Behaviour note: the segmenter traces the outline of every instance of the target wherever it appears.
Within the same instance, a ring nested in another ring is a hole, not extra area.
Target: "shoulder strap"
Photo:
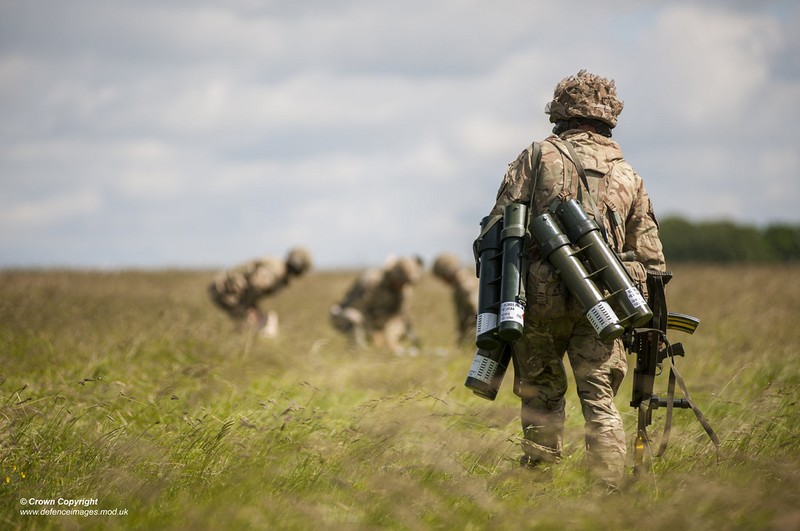
[[[569,153],[569,157],[575,166],[578,174],[590,198],[590,201],[593,201],[588,183],[588,180],[586,176],[585,170],[580,160],[571,143],[567,140],[562,140]],[[581,192],[579,186],[578,193],[579,202]]]
[[[593,210],[594,218],[599,228],[604,240],[608,243],[608,239],[604,223],[599,214],[599,210],[590,190],[585,170],[579,158],[572,145],[568,140],[560,139],[563,143],[568,153],[564,152],[557,143],[554,143],[574,164],[581,181],[586,190],[588,200]],[[582,202],[582,197],[581,188],[579,184],[577,196],[578,202]]]
[[[539,165],[541,158],[541,144],[538,142],[533,142],[529,152],[529,163],[531,171],[530,184],[530,194],[527,219],[526,224],[526,233],[523,248],[523,253],[520,266],[521,277],[519,298],[527,307],[527,274],[530,262],[530,257],[534,243],[530,230],[530,224],[536,215],[535,206],[535,194],[538,182],[539,172]]]
[[[529,155],[529,161],[531,169],[531,178],[529,208],[530,215],[532,216],[534,212],[534,199],[536,187],[538,183],[538,177],[539,175],[538,168],[541,157],[541,145],[537,142],[533,142]]]
[[[534,195],[538,179],[538,167],[541,156],[541,145],[537,142],[533,142],[530,148],[529,155],[529,162],[531,169],[531,178],[529,208],[529,216],[533,216],[534,199]],[[485,225],[477,238],[473,242],[473,254],[477,268],[478,260],[478,247],[481,240],[495,224],[503,219],[503,214],[497,214],[491,218]],[[528,239],[530,245],[531,238]]]
[[[533,142],[529,152],[529,162],[531,170],[530,185],[530,196],[528,208],[528,217],[529,223],[537,214],[535,208],[535,193],[538,182],[539,172],[539,165],[541,158],[541,144],[538,142]],[[527,237],[527,242],[525,248],[525,256],[528,256],[533,245],[533,237]],[[527,264],[524,264],[524,270],[527,270]]]

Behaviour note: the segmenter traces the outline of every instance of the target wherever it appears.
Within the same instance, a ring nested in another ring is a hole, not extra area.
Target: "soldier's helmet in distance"
[[[460,266],[460,261],[456,255],[448,253],[441,253],[435,260],[432,266],[432,271],[435,276],[441,279],[446,280],[452,279],[456,274]]]
[[[298,276],[304,273],[310,269],[312,265],[312,260],[310,252],[303,247],[294,247],[287,253],[286,264],[288,269],[293,275]]]
[[[555,87],[552,101],[545,106],[545,113],[549,115],[550,122],[555,123],[573,118],[587,118],[599,120],[607,124],[612,128],[617,125],[617,118],[623,109],[624,103],[617,98],[616,87],[613,80],[589,73],[584,68],[575,75],[564,78]]]
[[[415,284],[420,280],[423,272],[423,268],[421,262],[414,258],[403,257],[398,259],[387,271],[387,275],[391,282],[396,285]]]

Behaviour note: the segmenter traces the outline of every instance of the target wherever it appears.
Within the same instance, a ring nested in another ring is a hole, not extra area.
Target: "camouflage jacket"
[[[214,287],[220,298],[231,306],[241,305],[247,307],[254,307],[260,298],[277,292],[288,284],[289,276],[285,261],[276,258],[267,257],[248,261],[229,270],[219,273],[213,281]]]
[[[399,287],[392,285],[388,277],[386,270],[375,268],[364,271],[355,281],[339,304],[341,308],[353,308],[361,312],[368,326],[379,329],[391,318],[398,315],[407,316],[412,290],[410,284]]]
[[[641,178],[625,160],[618,144],[611,139],[595,133],[570,130],[558,136],[552,135],[540,143],[541,153],[531,218],[545,212],[558,195],[565,192],[574,198],[579,198],[578,187],[583,189],[580,195],[582,206],[589,216],[594,218],[594,211],[574,164],[562,139],[571,142],[585,170],[591,194],[601,219],[596,221],[604,227],[611,247],[618,253],[631,251],[635,253],[636,261],[624,263],[634,282],[643,290],[646,277],[645,269],[665,270],[665,263],[656,220],[650,200]],[[526,287],[528,303],[527,314],[544,318],[556,317],[577,310],[575,303],[571,303],[553,268],[541,258],[538,248],[533,244],[530,254]],[[528,146],[508,167],[498,192],[495,205],[490,214],[502,214],[505,206],[513,201],[531,205],[531,146]]]

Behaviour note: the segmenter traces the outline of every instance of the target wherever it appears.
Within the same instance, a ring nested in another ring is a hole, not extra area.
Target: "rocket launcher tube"
[[[531,224],[531,232],[541,251],[542,255],[558,272],[560,277],[571,293],[579,302],[586,312],[586,316],[601,339],[605,341],[620,337],[624,331],[616,315],[610,306],[605,300],[572,249],[569,238],[563,232],[555,217],[548,212],[534,218]]]
[[[601,236],[597,223],[589,217],[578,202],[574,198],[560,204],[556,210],[556,214],[560,219],[571,242],[577,245],[583,255],[587,257],[589,263],[613,298],[625,315],[621,320],[635,327],[643,325],[652,319],[653,314],[640,292],[634,285],[619,258],[609,247]]]
[[[494,400],[499,390],[511,358],[510,346],[506,343],[500,343],[498,347],[492,350],[478,349],[474,358],[466,380],[465,385],[477,395],[488,400]]]
[[[500,297],[500,319],[498,331],[500,338],[506,341],[514,341],[523,335],[525,303],[524,297],[523,276],[526,272],[522,271],[525,239],[527,234],[527,206],[522,203],[509,203],[504,210],[504,225],[501,236],[503,248],[501,288]]]
[[[501,274],[502,269],[502,254],[501,233],[504,221],[495,216],[486,216],[481,221],[481,235],[476,242],[476,253],[478,261],[477,274],[479,279],[478,310],[476,329],[476,345],[479,349],[488,350],[494,350],[501,344],[497,335],[498,329]]]

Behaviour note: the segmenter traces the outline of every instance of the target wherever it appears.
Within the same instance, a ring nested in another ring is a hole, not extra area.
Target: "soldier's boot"
[[[352,341],[358,348],[363,349],[367,348],[368,344],[366,331],[363,325],[358,323],[354,324],[351,332],[352,334]]]
[[[261,335],[268,338],[274,338],[278,336],[279,328],[278,316],[277,312],[273,311],[269,311],[265,316],[263,325],[261,329]]]
[[[625,455],[626,451],[624,437],[622,441],[610,434],[606,438],[587,435],[586,440],[586,446],[587,464],[591,478],[602,488],[610,492],[617,492],[622,485],[624,475]]]
[[[532,468],[544,463],[560,463],[562,456],[562,426],[541,426],[529,425],[524,430],[524,438],[521,444],[524,453],[520,461],[521,465]]]
[[[252,330],[258,331],[263,327],[265,318],[263,314],[259,310],[255,308],[250,308],[246,310],[245,318],[245,322],[248,327]]]

